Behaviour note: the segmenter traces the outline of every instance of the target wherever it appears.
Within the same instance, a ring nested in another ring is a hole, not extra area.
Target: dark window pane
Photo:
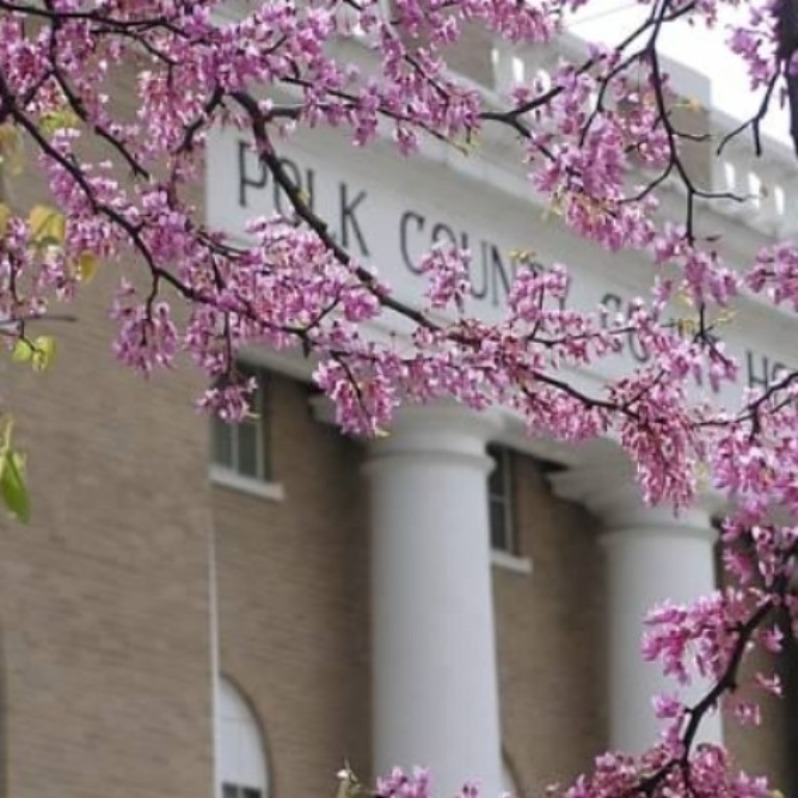
[[[490,516],[490,530],[491,544],[492,548],[503,551],[507,551],[509,544],[507,529],[507,516],[506,505],[500,501],[491,500],[489,504]]]
[[[493,458],[496,465],[490,474],[488,483],[490,530],[491,545],[493,549],[513,554],[517,554],[515,542],[513,511],[513,504],[512,453],[507,448],[496,446],[490,446],[487,453]]]
[[[261,417],[261,421],[258,431],[258,444],[261,450],[261,478],[265,480],[271,480],[273,476],[271,424],[272,417],[269,396],[268,383],[262,377],[258,400],[259,400],[258,411]]]
[[[253,788],[243,788],[242,790],[243,798],[261,798],[261,791],[257,789]]]
[[[235,785],[229,784],[223,784],[223,798],[238,798],[238,789]]]
[[[237,428],[238,438],[238,470],[243,475],[255,478],[259,477],[258,460],[258,448],[260,444],[260,438],[259,433],[260,423],[248,420],[240,423]]]
[[[218,418],[214,417],[211,421],[212,431],[212,453],[213,461],[218,464],[229,467],[233,467],[232,438],[233,430],[227,423]]]
[[[491,496],[501,496],[504,494],[505,472],[505,451],[497,447],[488,447],[488,455],[493,458],[495,464],[489,475],[489,492]]]

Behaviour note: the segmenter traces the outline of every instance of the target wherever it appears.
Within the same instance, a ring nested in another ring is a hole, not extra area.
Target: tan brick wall
[[[491,58],[494,36],[482,26],[470,23],[462,23],[461,37],[456,44],[446,50],[446,58],[449,68],[458,73],[464,75],[482,85],[490,88],[494,88],[494,70]]]
[[[596,542],[594,522],[579,507],[554,498],[538,465],[529,457],[515,455],[516,514],[520,536],[520,553],[533,561],[534,572],[529,576],[494,567],[494,582],[504,744],[509,763],[523,796],[538,795],[546,785],[557,782],[564,785],[589,766],[593,756],[606,745],[604,685],[604,651],[601,630],[604,595],[601,552]]]
[[[775,656],[759,649],[755,650],[745,661],[738,677],[739,688],[727,704],[727,711],[724,720],[724,737],[733,756],[734,766],[751,774],[765,774],[784,794],[793,795],[796,787],[795,759],[794,755],[795,735],[798,730],[796,723],[795,681],[796,665],[794,646],[787,646],[783,655]],[[760,704],[763,722],[761,726],[742,725],[732,716],[730,701],[755,701]],[[752,679],[757,671],[767,676],[778,674],[782,681],[785,693],[784,699],[779,699],[752,685]],[[772,617],[767,623],[771,626],[778,620]],[[784,618],[778,621],[784,627]],[[726,581],[719,575],[722,582]]]
[[[597,541],[602,525],[577,505],[561,501],[552,495],[539,464],[524,455],[515,455],[516,503],[521,555],[532,558],[535,572],[529,576],[494,567],[494,575],[504,743],[510,767],[524,795],[538,794],[543,787],[553,782],[565,783],[589,767],[594,756],[608,746],[605,687],[606,679],[604,553]],[[759,667],[764,673],[780,672],[788,694],[784,701],[765,696],[762,702],[764,724],[759,728],[744,727],[727,717],[723,730],[736,766],[752,774],[765,774],[787,795],[795,790],[796,697],[798,693],[794,651],[777,661],[758,653],[744,671],[749,674]]]
[[[212,785],[207,545],[211,522],[206,475],[205,424],[190,407],[200,385],[195,375],[180,369],[146,384],[115,362],[110,347],[113,331],[107,311],[121,268],[103,263],[96,279],[69,310],[79,316],[76,324],[37,324],[35,331],[56,334],[59,348],[53,369],[42,376],[0,357],[2,399],[16,416],[19,442],[28,452],[34,518],[30,529],[8,522],[0,511],[0,638],[2,642],[2,746],[0,794],[22,798],[130,798],[166,795],[182,798],[209,796]],[[25,176],[14,181],[11,199],[21,209],[48,199],[30,162]],[[116,82],[111,93],[125,105],[127,87]]]
[[[794,750],[790,736],[790,717],[795,722],[795,713],[790,701],[783,701],[767,695],[760,690],[753,690],[749,687],[740,691],[739,698],[754,698],[761,701],[763,723],[761,727],[743,726],[729,716],[724,722],[724,735],[733,755],[735,766],[751,774],[764,774],[785,794],[794,795]],[[756,652],[742,673],[750,676],[756,668],[769,675],[777,670],[789,680],[785,660],[779,663],[764,653]]]
[[[494,88],[494,72],[491,53],[495,36],[482,25],[463,21],[460,25],[460,36],[456,42],[442,49],[442,54],[449,68],[454,72],[465,76],[475,82],[489,88]],[[429,29],[424,24],[416,34],[412,37],[407,30],[398,25],[399,34],[410,51],[424,47],[428,41]]]
[[[291,796],[331,796],[336,788],[335,774],[347,757],[359,775],[367,778],[370,765],[370,713],[368,539],[365,521],[365,485],[359,474],[361,455],[359,446],[313,418],[307,388],[279,377],[271,382],[275,477],[285,488],[286,501],[277,503],[218,487],[214,493],[218,556],[222,669],[241,687],[259,714],[267,735],[276,798]]]
[[[145,384],[112,360],[106,309],[111,274],[102,274],[75,308],[81,320],[73,325],[50,325],[60,344],[52,372],[37,376],[0,358],[4,398],[18,418],[19,443],[28,451],[34,522],[29,529],[0,519],[0,627],[3,642],[4,794],[20,798],[97,798],[167,795],[193,798],[210,794],[210,756],[207,559],[208,511],[203,423],[189,405],[198,386],[180,371]]]

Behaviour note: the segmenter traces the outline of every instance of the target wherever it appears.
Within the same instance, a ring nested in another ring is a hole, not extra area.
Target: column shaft
[[[486,796],[498,796],[501,781],[498,695],[488,527],[487,474],[493,462],[484,454],[488,425],[458,409],[424,409],[405,411],[387,439],[374,444],[367,470],[371,480],[372,533],[373,693],[375,769],[386,773],[393,765],[430,767],[436,794],[445,797],[455,794],[467,779],[480,782]]]
[[[601,540],[605,547],[608,578],[608,624],[610,729],[613,748],[637,752],[656,742],[663,723],[656,719],[651,702],[655,694],[680,692],[688,701],[698,699],[708,688],[707,682],[698,683],[688,689],[680,688],[673,679],[664,677],[660,662],[648,663],[642,659],[641,650],[644,617],[653,606],[667,600],[685,604],[713,591],[715,585],[714,558],[711,531],[708,525],[705,533],[681,531],[677,528],[640,528],[616,532],[608,531]],[[708,742],[721,742],[721,724],[720,713],[704,719],[699,739]]]
[[[643,502],[629,462],[611,456],[552,477],[552,484],[559,495],[585,504],[601,521],[603,528],[600,539],[605,550],[607,575],[608,699],[610,714],[610,744],[613,749],[636,753],[643,751],[659,740],[663,725],[655,716],[652,700],[656,694],[678,692],[684,702],[691,703],[706,693],[710,685],[697,680],[690,688],[684,689],[672,678],[663,676],[661,662],[648,663],[641,657],[645,617],[653,607],[667,600],[681,604],[689,603],[715,590],[714,537],[709,510],[694,506],[677,517],[669,507],[648,508]],[[720,743],[722,738],[721,717],[718,713],[704,719],[697,740]]]

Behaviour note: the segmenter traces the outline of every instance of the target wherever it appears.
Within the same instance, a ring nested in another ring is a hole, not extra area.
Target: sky
[[[661,53],[707,75],[711,79],[713,104],[722,111],[742,119],[753,114],[759,105],[761,94],[751,92],[742,60],[732,53],[725,44],[728,24],[736,19],[745,22],[748,10],[744,8],[737,11],[727,10],[713,31],[707,31],[703,24],[692,26],[680,21],[669,25],[663,33]],[[649,10],[649,5],[643,6],[633,0],[591,0],[576,14],[571,16],[566,23],[568,30],[581,38],[613,44],[618,42],[642,20]],[[763,132],[789,143],[787,111],[778,111],[778,102],[772,102],[770,112],[763,128]]]

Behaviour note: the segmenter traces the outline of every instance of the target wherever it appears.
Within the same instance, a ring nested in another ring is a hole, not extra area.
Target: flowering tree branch
[[[0,317],[0,340],[16,359],[43,368],[52,356],[53,341],[27,330],[37,319],[57,318],[56,303],[70,301],[98,270],[126,255],[140,267],[139,280],[121,280],[110,309],[118,330],[113,347],[122,363],[146,375],[187,352],[211,384],[197,404],[234,422],[246,414],[248,383],[239,383],[235,359],[246,346],[296,347],[317,359],[314,380],[334,400],[343,429],[366,435],[387,427],[399,402],[452,398],[477,410],[496,403],[523,415],[530,430],[569,441],[614,435],[633,460],[645,499],[685,507],[694,500],[702,470],[730,505],[722,536],[734,585],[689,607],[664,606],[653,611],[643,652],[684,684],[697,672],[712,682],[704,697],[689,707],[673,697],[658,699],[664,738],[641,758],[609,753],[567,792],[568,798],[619,798],[626,795],[764,798],[765,782],[734,773],[726,751],[697,743],[701,721],[736,691],[750,642],[776,652],[782,643],[767,624],[777,610],[798,611],[789,588],[796,550],[796,527],[773,525],[772,510],[796,516],[798,372],[788,370],[763,389],[743,392],[732,405],[707,400],[706,388],[734,390],[740,368],[722,338],[732,305],[746,293],[793,313],[798,307],[798,251],[790,242],[766,246],[752,263],[731,267],[699,218],[698,209],[720,201],[744,202],[749,198],[702,183],[688,166],[687,147],[709,145],[709,132],[688,132],[675,111],[696,105],[676,96],[660,55],[661,33],[678,20],[713,23],[722,0],[654,0],[645,21],[614,47],[593,47],[580,63],[560,62],[548,78],[520,79],[503,94],[461,79],[446,62],[466,23],[480,26],[499,42],[542,49],[558,38],[562,13],[582,4],[576,0],[395,0],[387,12],[376,1],[258,2],[231,19],[216,0],[0,2]],[[403,299],[338,237],[281,159],[283,142],[299,129],[312,136],[319,128],[334,128],[359,148],[390,138],[400,157],[414,157],[426,137],[464,151],[501,130],[513,133],[519,170],[528,176],[530,190],[569,231],[611,252],[634,252],[651,287],[622,312],[569,306],[570,267],[586,264],[537,263],[520,256],[503,320],[489,324],[471,310],[470,253],[439,242],[415,259],[413,270],[427,281],[422,303]],[[222,127],[247,135],[258,163],[288,205],[282,212],[251,220],[246,243],[210,226],[193,203],[209,134]],[[794,3],[784,0],[775,13],[754,2],[751,25],[732,31],[731,50],[744,59],[763,101],[755,115],[722,139],[717,152],[750,127],[756,155],[763,149],[759,129],[782,77],[793,101]],[[5,425],[0,443],[0,482],[6,502],[23,518],[27,513],[22,460]],[[630,343],[651,357],[589,392],[570,379],[574,369],[599,368]],[[22,209],[13,200],[13,182],[23,168],[40,168],[52,193],[49,204]],[[674,180],[682,188],[681,224],[662,220],[662,203]],[[122,110],[109,88],[117,78],[127,78],[133,110]],[[355,28],[364,35],[359,59],[350,59],[340,41]],[[371,332],[374,324],[400,326],[407,332],[383,342]],[[379,794],[388,798],[411,778],[401,774],[381,783]]]

